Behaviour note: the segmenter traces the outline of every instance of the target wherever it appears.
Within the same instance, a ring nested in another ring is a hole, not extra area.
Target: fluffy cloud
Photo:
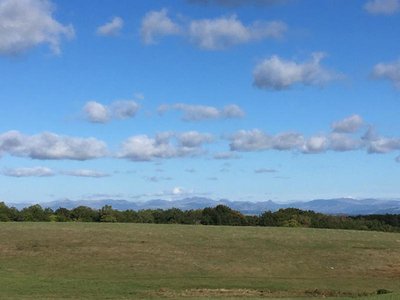
[[[256,21],[249,25],[244,24],[234,15],[226,17],[227,16],[211,19],[206,19],[190,20],[187,25],[181,25],[169,18],[167,9],[163,9],[159,11],[152,11],[146,14],[142,21],[141,28],[141,33],[142,41],[146,44],[155,44],[158,37],[173,35],[180,35],[189,39],[192,43],[205,50],[222,50],[235,45],[268,38],[279,39],[287,32],[287,25],[280,21]]]
[[[168,111],[173,110],[177,110],[183,112],[182,120],[187,121],[198,121],[214,119],[240,118],[244,116],[244,112],[239,106],[232,104],[233,105],[228,105],[220,109],[211,106],[197,105],[192,105],[181,103],[178,103],[170,105],[163,105],[159,106],[158,111],[160,115]]]
[[[63,171],[62,170],[61,174],[70,176],[79,177],[84,177],[99,178],[106,177],[110,176],[110,174],[93,170],[87,169],[77,169],[79,170]]]
[[[265,133],[258,129],[251,130],[241,130],[236,133],[230,137],[231,142],[230,145],[230,149],[233,151],[257,151],[273,149],[278,150],[288,150],[300,147],[304,144],[304,140],[303,136],[297,133],[282,133],[275,136],[269,135]]]
[[[19,54],[35,46],[42,44],[48,44],[54,54],[60,54],[60,45],[62,37],[70,38],[74,38],[74,30],[72,25],[62,25],[53,18],[54,5],[49,1],[45,0],[0,0],[0,54],[7,55],[14,55]]]
[[[139,109],[139,105],[135,101],[129,100],[122,100],[120,101],[114,101],[108,106],[95,101],[90,101],[86,103],[83,109],[84,114],[86,119],[90,122],[95,123],[106,123],[114,119],[125,119],[129,118],[134,117],[136,113]]]
[[[182,187],[174,187],[170,193],[175,196],[179,196],[187,194],[191,194],[191,192],[189,192],[185,191]]]
[[[142,20],[140,32],[141,33],[142,41],[146,44],[152,44],[156,43],[156,39],[159,37],[171,35],[177,35],[181,33],[181,29],[179,25],[170,19],[168,15],[168,11],[165,9],[158,11],[152,11],[147,13]]]
[[[369,13],[374,14],[378,14],[389,15],[394,14],[400,11],[400,0],[370,0],[364,5],[364,9]]]
[[[400,150],[400,138],[383,137],[379,137],[369,141],[368,146],[368,152],[371,153],[387,153],[395,151]]]
[[[327,150],[329,141],[328,142],[328,138],[322,135],[316,135],[318,136],[313,136],[306,140],[305,140],[304,144],[301,149],[303,153],[310,153],[312,154],[324,152]]]
[[[0,155],[7,154],[14,156],[27,157],[34,159],[49,160],[59,160],[63,159],[78,160],[85,160],[97,158],[105,156],[107,153],[107,148],[105,142],[92,138],[86,138],[63,136],[48,132],[41,133],[36,135],[28,136],[16,131],[9,131],[0,135]]]
[[[212,142],[213,137],[209,134],[205,134],[194,131],[189,131],[191,132],[179,133],[165,132],[157,134],[154,138],[149,137],[146,135],[140,135],[131,137],[124,141],[118,154],[117,157],[129,159],[135,161],[150,161],[156,159],[163,159],[181,157],[198,155],[204,152],[201,145]]]
[[[312,154],[324,152],[328,150],[341,151],[347,151],[359,149],[361,146],[361,140],[354,140],[353,138],[343,134],[335,133],[328,135],[317,135],[306,138],[302,135],[298,133],[281,133],[274,135],[267,134],[258,129],[254,129],[247,131],[243,130],[239,131],[230,137],[230,147],[231,151],[260,151],[264,150],[295,151],[299,151],[303,153],[308,153]]]
[[[233,45],[245,43],[255,40],[260,40],[266,38],[281,38],[287,30],[287,26],[285,23],[277,21],[267,22],[256,22],[246,27],[235,15],[228,17],[222,17],[214,19],[209,19],[195,20],[190,23],[189,30],[190,40],[201,48],[208,50],[218,50],[225,49]]]
[[[53,176],[55,175],[54,171],[49,168],[45,167],[34,167],[30,168],[22,168],[4,169],[1,173],[6,176],[17,177],[46,177]]]
[[[364,142],[359,138],[354,138],[346,134],[340,133],[332,133],[329,137],[329,141],[330,145],[329,146],[331,150],[336,151],[342,152],[345,151],[350,151],[360,149],[364,146]]]
[[[270,143],[271,137],[266,134],[257,128],[252,130],[240,130],[230,137],[231,142],[230,145],[230,149],[233,151],[256,151],[265,150],[270,148]]]
[[[119,34],[121,29],[122,29],[124,23],[122,18],[118,17],[114,17],[111,21],[103,25],[98,27],[96,32],[98,35],[105,36],[115,36]]]
[[[273,90],[282,90],[287,89],[296,84],[311,85],[321,85],[337,79],[341,77],[340,75],[332,71],[325,69],[320,63],[325,56],[323,53],[313,53],[311,61],[300,63],[293,61],[285,60],[275,55],[260,62],[254,69],[253,73],[254,85],[259,88]]]
[[[335,122],[332,124],[332,128],[334,132],[343,133],[353,133],[357,131],[364,125],[364,121],[363,120],[359,115],[355,114],[353,115],[348,117],[342,120]]]
[[[115,101],[110,105],[109,109],[111,113],[111,116],[116,119],[125,119],[129,118],[134,117],[138,110],[139,110],[139,106],[135,101],[127,100],[121,100],[119,101]]]
[[[200,133],[196,131],[190,131],[178,135],[179,144],[183,147],[191,148],[195,148],[201,146],[202,144],[209,143],[213,141],[213,135],[209,134]]]
[[[307,138],[298,133],[281,133],[274,135],[270,135],[257,129],[247,131],[243,130],[239,131],[230,137],[230,147],[231,151],[260,151],[264,150],[295,151],[312,154],[321,153],[329,150],[334,151],[351,151],[360,149],[365,146],[365,142],[360,138],[355,138],[349,135],[341,133],[333,133],[326,135],[317,135]]]
[[[108,108],[104,105],[95,101],[90,101],[85,104],[83,111],[86,117],[90,122],[97,123],[105,123],[109,121],[110,117],[109,113]]]
[[[275,135],[268,134],[258,129],[238,131],[229,137],[230,143],[230,150],[238,152],[248,152],[272,150],[289,151],[293,151],[308,154],[313,154],[322,153],[328,151],[342,152],[347,151],[364,150],[370,153],[388,153],[400,150],[400,137],[387,137],[377,134],[371,126],[363,136],[355,136],[355,133],[364,123],[361,117],[357,115],[353,115],[340,121],[333,123],[333,132],[326,134],[320,134],[308,137],[308,138],[298,133],[279,133]]]
[[[376,79],[383,79],[391,81],[396,88],[400,90],[400,60],[397,60],[397,61],[389,63],[380,63],[374,66],[372,73],[373,77]]]

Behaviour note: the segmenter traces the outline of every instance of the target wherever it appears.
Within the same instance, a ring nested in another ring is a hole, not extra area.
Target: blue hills
[[[296,208],[304,210],[310,210],[326,214],[360,215],[377,214],[400,214],[400,200],[364,199],[343,198],[329,199],[319,199],[308,201],[301,201],[282,203],[275,202],[270,200],[266,201],[253,202],[247,201],[232,201],[224,199],[216,200],[203,197],[191,197],[178,200],[169,200],[157,199],[146,201],[139,201],[135,202],[126,200],[105,199],[99,200],[59,200],[50,202],[38,203],[43,207],[47,207],[55,209],[62,207],[70,209],[80,206],[87,206],[94,209],[98,209],[106,205],[111,205],[114,209],[121,210],[163,209],[178,208],[182,210],[201,209],[207,207],[213,207],[222,204],[246,214],[260,214],[265,211],[275,211],[286,208]],[[32,205],[32,203],[22,203],[16,204],[11,203],[6,204],[20,209],[27,206]]]

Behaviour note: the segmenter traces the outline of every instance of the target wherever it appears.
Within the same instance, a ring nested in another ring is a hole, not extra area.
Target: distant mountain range
[[[213,207],[221,204],[226,205],[245,214],[260,214],[265,211],[275,211],[284,208],[296,208],[304,210],[311,210],[326,214],[362,215],[373,214],[400,214],[400,200],[392,200],[364,199],[358,200],[350,198],[323,199],[301,202],[279,203],[271,201],[252,202],[248,201],[231,201],[223,199],[219,200],[214,200],[202,197],[194,197],[178,200],[166,200],[158,199],[141,202],[135,202],[124,200],[105,199],[103,200],[79,200],[75,201],[69,200],[62,200],[43,203],[38,203],[43,207],[48,207],[54,209],[62,207],[70,209],[80,206],[87,206],[97,210],[105,205],[110,205],[115,209],[122,210],[161,209],[178,208],[182,210],[199,209],[207,207]],[[13,206],[19,209],[33,204],[25,203],[13,204],[11,202],[8,206]]]

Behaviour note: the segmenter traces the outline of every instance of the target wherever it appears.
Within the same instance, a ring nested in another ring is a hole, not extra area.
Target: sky
[[[79,200],[122,199],[133,201],[195,197],[223,198],[238,201],[287,201],[342,197],[363,198],[400,198],[400,0],[163,0],[136,1],[124,0],[0,0],[0,200],[10,203],[27,202],[45,202],[63,199]]]

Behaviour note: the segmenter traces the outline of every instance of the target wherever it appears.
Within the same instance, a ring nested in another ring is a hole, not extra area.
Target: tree
[[[99,214],[100,218],[100,222],[117,222],[116,214],[115,212],[110,205],[105,205],[100,209]]]
[[[48,209],[44,210],[40,205],[36,204],[22,210],[21,213],[23,221],[39,222],[42,221],[50,221],[50,217],[52,213],[52,210]]]
[[[86,206],[81,206],[74,208],[71,212],[71,216],[72,220],[76,221],[87,222],[98,222],[100,219],[98,211],[96,211]]]

